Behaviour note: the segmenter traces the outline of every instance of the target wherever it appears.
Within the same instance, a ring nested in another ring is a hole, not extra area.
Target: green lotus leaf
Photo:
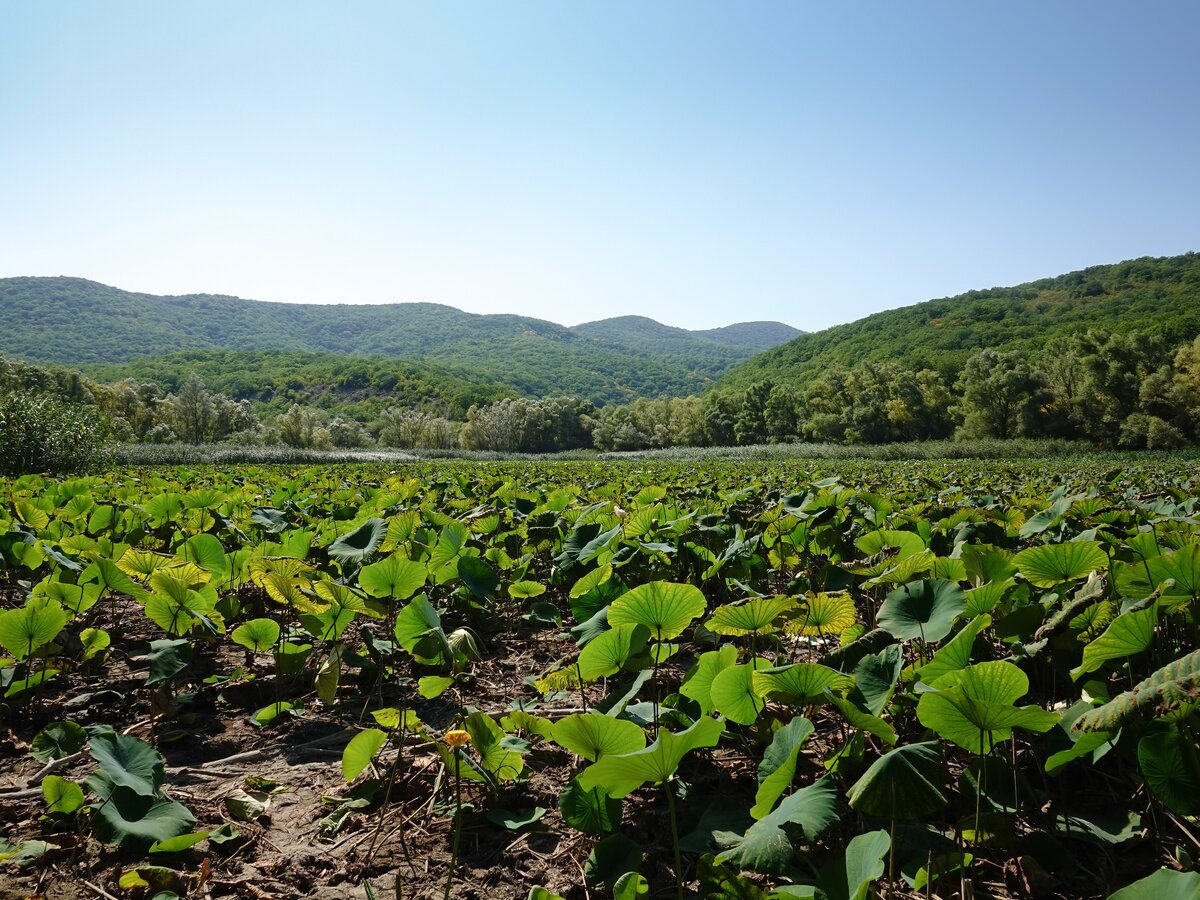
[[[63,759],[81,750],[87,742],[87,731],[80,725],[70,721],[52,723],[43,728],[34,738],[31,744],[30,755],[40,762],[46,763],[56,759]]]
[[[796,852],[797,839],[794,833],[799,832],[804,842],[811,842],[838,820],[837,793],[831,778],[824,777],[813,784],[799,790],[784,799],[774,811],[751,826],[734,846],[718,855],[717,861],[729,861],[742,868],[773,875],[783,875],[789,870]]]
[[[1200,762],[1195,745],[1187,740],[1177,729],[1144,736],[1139,743],[1137,752],[1139,767],[1154,796],[1170,809],[1183,815],[1193,815],[1200,812]]]
[[[1012,561],[1018,570],[1031,584],[1041,588],[1051,588],[1065,582],[1083,579],[1096,570],[1107,568],[1109,560],[1099,543],[1094,541],[1075,541],[1059,544],[1047,544],[1029,548],[1017,554]]]
[[[500,580],[497,574],[487,562],[477,556],[461,556],[457,563],[457,572],[462,581],[475,596],[481,599],[489,599],[494,597],[500,586]]]
[[[756,693],[753,681],[754,671],[771,668],[771,660],[756,658],[751,663],[731,666],[717,673],[712,682],[710,690],[710,698],[714,708],[731,721],[744,725],[748,725],[754,722],[765,705],[761,697]]]
[[[936,742],[924,742],[897,747],[877,759],[848,791],[849,806],[860,813],[885,819],[918,819],[931,814],[948,803],[943,790],[946,774],[945,762]]]
[[[919,677],[927,683],[931,682],[950,672],[966,668],[970,663],[972,650],[976,639],[981,632],[991,624],[992,620],[990,615],[983,614],[975,617],[951,640],[938,650],[930,661],[918,670]]]
[[[186,639],[171,640],[165,639],[151,641],[146,657],[150,664],[146,685],[158,684],[171,678],[185,668],[193,658],[194,650],[190,641]]]
[[[234,642],[254,652],[262,652],[271,649],[279,639],[280,633],[280,626],[275,620],[267,618],[255,618],[234,629],[230,636]]]
[[[754,634],[768,634],[779,630],[773,625],[783,613],[795,606],[795,602],[787,597],[764,597],[752,599],[743,603],[727,605],[719,608],[705,624],[708,629],[717,634],[732,636],[742,636]]]
[[[616,833],[602,838],[592,850],[585,865],[585,881],[592,888],[604,887],[613,892],[622,877],[630,873],[635,873],[642,861],[643,853],[640,845],[624,834]]]
[[[71,615],[57,603],[47,598],[30,600],[21,608],[0,612],[0,644],[18,661],[24,661],[36,650],[53,640],[71,619]]]
[[[816,886],[828,900],[867,900],[871,895],[871,885],[885,873],[884,859],[892,844],[887,830],[880,830],[857,835],[849,842],[843,855],[822,870]]]
[[[932,685],[935,689],[922,694],[917,709],[918,721],[942,737],[973,753],[985,755],[996,742],[1008,740],[1015,726],[1042,733],[1058,723],[1059,715],[1034,706],[1015,708],[1014,703],[1028,691],[1028,679],[1017,666],[1002,660],[981,663],[947,674]]]
[[[344,779],[348,782],[353,781],[371,762],[387,742],[387,734],[382,730],[375,728],[367,728],[354,736],[343,750],[341,765]]]
[[[180,556],[184,559],[193,563],[210,573],[217,579],[229,572],[229,560],[220,541],[213,534],[201,533],[189,538],[180,549]]]
[[[1152,604],[1144,609],[1130,611],[1122,614],[1112,621],[1103,633],[1084,647],[1082,663],[1071,671],[1072,678],[1076,680],[1086,673],[1093,671],[1109,660],[1122,658],[1142,652],[1150,647],[1158,620],[1158,605]]]
[[[819,593],[803,599],[798,610],[786,623],[784,629],[789,633],[810,636],[841,635],[857,621],[857,612],[852,598],[846,593]]]
[[[815,729],[811,721],[802,716],[796,716],[788,724],[776,731],[759,765],[757,774],[759,783],[754,804],[749,813],[756,819],[760,819],[769,814],[780,797],[794,779],[800,751]]]
[[[647,748],[630,754],[606,756],[584,770],[578,777],[579,785],[586,790],[603,786],[611,797],[622,798],[646,783],[661,784],[673,776],[684,755],[697,748],[715,746],[724,730],[724,723],[707,717],[700,719],[685,731],[677,734],[664,729],[659,731],[657,739]]]
[[[631,624],[641,624],[649,628],[654,639],[660,642],[678,637],[693,620],[703,614],[707,605],[703,593],[693,585],[658,581],[639,585],[613,601],[609,608],[608,618],[610,625]]]
[[[359,587],[370,596],[380,598],[407,599],[423,587],[427,578],[427,570],[424,564],[409,559],[398,552],[380,561],[363,567],[358,574]]]
[[[387,524],[382,518],[373,517],[366,520],[356,528],[340,537],[326,548],[328,555],[344,567],[358,567],[373,555],[386,536]]]
[[[572,779],[560,796],[559,808],[565,822],[573,828],[586,834],[597,835],[613,831],[621,824],[621,800],[609,796],[602,786],[588,790],[580,786],[577,779]]]
[[[92,735],[89,740],[89,751],[103,772],[115,786],[127,788],[138,794],[146,796],[155,795],[163,783],[165,775],[165,762],[161,754],[149,744],[133,736],[109,732]]]
[[[855,686],[854,678],[817,663],[799,663],[791,665],[752,672],[752,681],[754,690],[758,696],[767,699],[776,699],[796,705],[806,705],[825,699],[827,692],[844,692]]]
[[[966,595],[957,584],[943,579],[912,581],[889,593],[880,608],[877,618],[878,625],[900,640],[919,638],[929,644],[939,641],[948,635],[955,620],[966,609]]]
[[[79,785],[74,782],[56,775],[49,775],[42,779],[41,788],[51,813],[70,815],[84,806],[86,802],[83,791]]]
[[[680,694],[697,702],[706,715],[710,714],[714,708],[711,693],[712,684],[718,674],[736,663],[738,652],[734,645],[728,644],[715,651],[702,653],[697,662],[687,674],[680,688]]]
[[[1183,872],[1166,869],[1161,869],[1151,875],[1137,881],[1109,895],[1108,900],[1149,900],[1193,900],[1200,895],[1200,872]]]
[[[629,720],[616,719],[599,713],[591,712],[567,716],[555,723],[550,732],[551,739],[560,746],[585,759],[594,762],[605,756],[628,754],[643,749],[646,745],[646,736],[641,727]]]
[[[579,673],[584,682],[589,683],[616,673],[632,658],[641,653],[645,648],[650,635],[649,629],[643,624],[619,624],[591,640],[581,651],[578,661]]]
[[[463,723],[463,728],[471,735],[471,742],[478,754],[481,768],[501,782],[517,780],[524,768],[524,755],[510,748],[512,744],[505,744],[505,733],[491,717],[481,712],[476,712],[466,718]]]
[[[142,795],[128,787],[114,786],[104,803],[98,805],[92,815],[92,831],[96,838],[106,843],[132,847],[145,847],[191,832],[196,823],[195,817],[181,804],[165,797]]]

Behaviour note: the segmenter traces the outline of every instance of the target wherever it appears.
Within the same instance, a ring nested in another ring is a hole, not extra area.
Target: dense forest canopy
[[[642,317],[626,317],[581,325],[570,339],[644,361],[619,376],[593,352],[586,364],[524,332],[506,346],[529,348],[510,358],[483,338],[472,351],[479,358],[496,355],[492,374],[454,359],[444,362],[306,351],[200,349],[77,370],[49,369],[0,357],[0,389],[10,396],[47,398],[92,409],[98,426],[116,440],[151,443],[227,441],[311,448],[451,448],[539,452],[586,448],[613,450],[799,442],[871,444],[956,438],[1050,438],[1086,441],[1104,447],[1164,449],[1200,443],[1200,255],[1101,266],[1016,288],[977,292],[883,313],[760,353],[709,391],[688,391],[669,374],[672,359],[690,366],[689,344],[701,338]],[[769,323],[743,323],[741,340],[773,340],[782,334]],[[517,317],[473,317],[500,320],[502,328]],[[13,412],[46,408],[25,403]],[[694,366],[699,384],[710,381]]]
[[[987,348],[1017,350],[1028,354],[1070,334],[1093,327],[1121,333],[1138,330],[1167,344],[1180,345],[1200,334],[1200,253],[1188,253],[1181,256],[1137,259],[1111,265],[1102,265],[1014,287],[981,290],[877,313],[857,321],[805,335],[756,356],[724,377],[721,386],[743,388],[756,381],[770,379],[805,382],[832,365],[852,367],[864,362],[898,363],[915,370],[933,369],[952,381],[973,352]]]
[[[8,326],[0,332],[0,353],[31,362],[79,365],[129,363],[180,352],[231,351],[354,355],[431,363],[438,368],[421,377],[432,383],[445,381],[441,393],[462,394],[452,380],[495,384],[524,397],[569,392],[599,403],[630,400],[640,396],[677,396],[702,391],[728,370],[765,347],[784,342],[800,332],[780,323],[746,323],[708,332],[691,332],[643,320],[656,330],[652,338],[627,323],[594,322],[577,329],[517,315],[477,315],[433,303],[365,305],[318,305],[271,303],[214,295],[163,297],[134,293],[77,278],[0,278],[0,314]],[[97,373],[102,379],[160,377],[163,370],[194,362],[196,372],[213,366],[199,357],[179,357],[159,365],[138,363],[121,370],[109,368]],[[295,366],[295,358],[278,360],[259,355],[269,378]],[[317,383],[329,364],[325,359],[305,381]],[[237,368],[246,368],[247,361],[223,356]]]

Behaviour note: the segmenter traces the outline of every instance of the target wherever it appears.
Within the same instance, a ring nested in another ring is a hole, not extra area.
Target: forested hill
[[[275,351],[399,358],[436,363],[469,380],[501,383],[524,395],[576,394],[603,403],[642,396],[678,396],[702,391],[729,369],[764,348],[788,339],[798,332],[780,323],[746,323],[708,332],[691,332],[640,319],[647,327],[630,327],[625,319],[597,322],[574,329],[545,321],[513,315],[478,315],[431,303],[371,305],[321,305],[270,303],[219,295],[158,296],[128,292],[79,278],[0,278],[0,353],[29,361],[72,365],[107,364],[106,376],[124,376],[113,364],[188,351]],[[668,339],[647,338],[647,330],[670,334]],[[259,361],[270,367],[270,354]]]
[[[1200,333],[1200,253],[1189,253],[1181,256],[1137,259],[1111,265],[1102,265],[1013,287],[981,290],[878,313],[854,322],[803,335],[752,358],[723,377],[720,387],[743,388],[757,381],[805,382],[836,364],[851,368],[863,362],[895,362],[913,369],[933,368],[952,380],[973,350],[987,348],[1035,351],[1072,332],[1093,328],[1122,333],[1137,330],[1160,338],[1171,347],[1191,340]]]

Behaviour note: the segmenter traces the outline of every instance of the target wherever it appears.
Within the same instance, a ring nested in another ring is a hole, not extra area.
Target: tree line
[[[1080,439],[1102,447],[1164,449],[1200,443],[1200,338],[1177,348],[1141,331],[1117,333],[1094,329],[1060,339],[1032,356],[1014,350],[976,350],[952,379],[933,369],[913,369],[897,363],[867,363],[853,367],[835,365],[803,384],[765,378],[738,390],[723,390],[685,398],[648,398],[600,407],[580,397],[508,398],[470,406],[464,417],[443,406],[389,406],[368,421],[297,403],[282,413],[261,413],[252,403],[209,390],[197,376],[188,377],[175,392],[147,382],[96,383],[75,372],[52,370],[0,359],[0,385],[10,407],[17,397],[50,397],[77,416],[93,417],[95,431],[114,441],[152,443],[236,443],[316,448],[470,449],[537,453],[590,448],[619,451],[689,446],[727,446],[790,442],[865,444],[947,439],[1038,437]],[[41,404],[38,415],[49,416],[51,407]]]

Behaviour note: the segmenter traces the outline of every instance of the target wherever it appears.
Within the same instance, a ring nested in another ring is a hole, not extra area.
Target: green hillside
[[[752,358],[722,378],[720,387],[743,388],[758,380],[805,382],[833,365],[852,367],[863,362],[896,363],[915,369],[931,368],[952,379],[972,352],[982,348],[1035,350],[1069,333],[1094,328],[1117,332],[1140,331],[1162,339],[1169,347],[1185,343],[1200,334],[1200,254],[1192,253],[1173,257],[1136,259],[1112,265],[1103,265],[1018,286],[974,291],[875,314],[860,320],[802,336]]]
[[[575,394],[603,403],[643,396],[684,395],[703,390],[732,367],[750,357],[772,339],[785,340],[795,331],[779,323],[749,323],[748,329],[717,329],[723,334],[711,337],[639,319],[637,328],[622,320],[594,323],[575,329],[540,320],[512,315],[478,315],[431,303],[371,305],[316,305],[269,303],[213,294],[166,297],[127,292],[80,278],[0,278],[0,313],[7,326],[0,331],[0,353],[28,361],[75,365],[104,364],[100,378],[152,377],[145,372],[173,373],[182,361],[203,372],[219,364],[203,354],[213,351],[276,351],[402,359],[436,364],[444,373],[469,383],[506,386],[523,395]],[[269,355],[252,358],[273,376],[286,369],[306,384],[319,384],[318,373],[295,368],[329,369],[328,359],[278,359]],[[196,354],[155,363],[113,366],[181,352]],[[223,357],[241,372],[253,368],[245,358]]]
[[[454,371],[434,363],[391,358],[350,356],[342,354],[281,351],[206,350],[181,352],[115,364],[98,364],[85,367],[88,377],[107,385],[126,379],[159,385],[167,392],[177,393],[189,376],[198,376],[209,390],[237,400],[251,400],[267,411],[281,412],[297,402],[367,419],[386,406],[439,409],[461,418],[470,406],[521,393],[510,385],[474,373]]]

